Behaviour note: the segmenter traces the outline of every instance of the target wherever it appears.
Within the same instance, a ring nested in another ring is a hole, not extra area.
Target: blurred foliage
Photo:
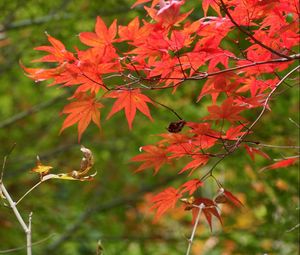
[[[184,254],[191,229],[191,217],[181,210],[176,210],[156,224],[152,223],[152,215],[146,202],[149,196],[148,191],[155,191],[155,185],[174,173],[175,166],[165,169],[153,177],[150,172],[133,174],[136,165],[128,163],[130,158],[138,153],[138,148],[157,139],[155,135],[166,131],[167,124],[176,120],[172,114],[164,109],[152,107],[154,122],[149,122],[144,116],[138,116],[133,131],[129,132],[124,116],[120,113],[108,121],[102,121],[102,131],[98,131],[96,127],[90,127],[81,142],[93,151],[95,158],[95,169],[99,172],[94,182],[68,182],[55,180],[44,183],[18,206],[24,217],[33,211],[33,242],[43,241],[33,247],[34,255],[50,254],[75,255],[96,254],[98,240],[102,241],[105,254],[161,254]],[[28,171],[34,166],[37,153],[45,164],[52,164],[57,172],[78,168],[81,157],[75,128],[70,129],[58,136],[62,121],[58,114],[64,104],[63,91],[35,83],[23,75],[19,60],[27,64],[38,55],[32,47],[47,44],[45,31],[64,42],[69,49],[80,43],[76,35],[80,32],[93,30],[96,16],[101,15],[108,24],[117,17],[119,24],[125,24],[137,15],[144,15],[142,8],[131,10],[130,5],[134,2],[127,0],[86,1],[76,0],[47,1],[31,0],[26,1],[17,0],[13,1],[1,1],[0,34],[0,155],[4,156],[15,141],[17,145],[11,156],[4,174],[4,181],[15,200],[38,181],[38,177]],[[231,254],[258,254],[281,255],[296,254],[299,240],[297,235],[298,229],[290,230],[299,223],[299,173],[296,166],[267,172],[259,173],[260,168],[271,163],[258,156],[253,163],[242,149],[223,162],[216,171],[223,184],[243,201],[245,208],[239,210],[223,205],[224,225],[215,224],[212,233],[206,223],[199,224],[192,254],[226,255]],[[300,131],[289,119],[299,123],[299,88],[292,79],[289,84],[285,84],[272,103],[272,110],[264,116],[249,139],[275,145],[297,145]],[[190,85],[172,95],[159,90],[157,98],[177,111],[186,119],[196,120],[206,114],[205,102],[195,103],[201,84],[192,81]],[[0,206],[0,250],[23,246],[25,238],[13,214],[7,207]],[[293,155],[296,151],[271,148],[266,148],[267,152],[274,158]],[[196,6],[193,18],[199,18],[202,14],[199,1],[187,1],[186,11]],[[213,183],[207,183],[203,189],[203,196],[213,196],[217,188]],[[56,246],[60,237],[64,237],[63,242]],[[26,117],[15,120],[21,113]],[[22,250],[14,254],[25,254]],[[29,114],[33,108],[37,111]],[[107,115],[107,108],[102,116]]]

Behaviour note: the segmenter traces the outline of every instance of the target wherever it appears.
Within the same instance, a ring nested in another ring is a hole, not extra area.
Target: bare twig
[[[0,254],[5,254],[19,251],[23,250],[27,248],[27,246],[20,246],[22,247],[13,248],[4,250],[0,250]],[[48,240],[56,235],[57,234],[52,234],[38,241],[32,243],[32,246],[38,245]]]
[[[287,232],[291,232],[296,229],[300,227],[300,223],[297,224],[297,225],[286,231]]]
[[[296,127],[300,129],[300,125],[291,118],[289,118],[289,121],[293,123]]]
[[[27,255],[31,255],[32,253],[32,235],[31,237],[32,229],[32,213],[31,211],[29,215],[28,230],[26,234],[27,246]]]
[[[191,235],[191,236],[188,240],[189,243],[188,246],[186,253],[186,255],[189,255],[191,250],[192,245],[196,231],[200,218],[202,211],[205,207],[206,206],[202,203],[198,206],[199,210],[195,221]]]
[[[272,96],[276,90],[285,80],[286,79],[300,67],[300,66],[297,66],[285,75],[275,86],[268,95],[263,105],[263,108],[258,116],[252,124],[247,128],[247,132],[244,134],[236,141],[235,146],[233,146],[231,150],[232,152],[236,150],[236,149],[244,138],[249,134],[252,129],[257,123],[266,111],[268,104]]]
[[[16,203],[15,201],[15,205],[19,204],[26,196],[36,188],[42,183],[45,181],[43,179],[41,180],[28,190]]]
[[[7,190],[3,182],[3,174],[8,156],[9,156],[15,146],[15,144],[14,144],[8,154],[4,157],[0,182],[0,193],[6,200],[10,206],[14,213],[17,219],[20,224],[26,235],[26,239],[27,255],[32,255],[32,251],[31,234],[31,220],[32,214],[30,214],[29,218],[29,222],[27,226],[26,224],[18,210],[15,203]]]
[[[139,190],[129,195],[118,197],[112,200],[105,203],[99,205],[94,203],[78,216],[78,218],[68,226],[63,233],[46,248],[47,252],[44,254],[50,254],[54,251],[58,249],[58,247],[71,237],[82,225],[87,219],[97,212],[99,213],[110,210],[113,208],[119,207],[131,203],[136,203],[140,200],[142,195],[148,192],[165,185],[165,184],[177,179],[181,176],[180,175],[176,175],[165,179],[158,183],[151,185],[142,186]]]
[[[27,255],[32,255],[31,248],[32,248],[31,239],[31,229],[30,224],[27,226],[17,208],[15,204],[15,203],[6,189],[1,179],[0,185],[0,189],[14,213],[16,217],[24,231],[26,235],[27,245],[26,244],[27,250]],[[29,217],[31,218],[31,216]],[[31,219],[30,220],[31,223]]]
[[[42,110],[43,109],[53,105],[54,104],[58,101],[64,98],[65,98],[65,94],[56,97],[50,100],[36,105],[29,109],[19,113],[7,119],[0,122],[0,128],[3,128],[9,126],[18,121],[29,116]]]

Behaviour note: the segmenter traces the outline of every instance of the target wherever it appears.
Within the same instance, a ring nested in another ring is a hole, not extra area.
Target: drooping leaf
[[[140,148],[144,151],[143,153],[132,158],[131,161],[136,162],[143,162],[138,168],[135,172],[139,172],[149,168],[154,167],[154,175],[158,173],[159,169],[161,168],[163,164],[168,163],[168,157],[165,148],[159,146],[151,145],[147,145]]]
[[[205,206],[202,210],[203,213],[209,225],[211,230],[212,230],[212,216],[215,216],[220,222],[222,225],[222,220],[219,212],[218,211],[217,206],[213,200],[205,198],[202,198],[198,197],[197,199],[196,197],[193,204],[197,206],[198,206],[203,203]],[[199,212],[199,208],[194,206],[192,207],[193,223],[191,224],[194,224],[196,218]]]
[[[176,202],[180,199],[181,195],[175,188],[171,187],[170,187],[154,196],[151,200],[151,201],[154,205],[149,209],[152,210],[156,210],[155,219],[154,217],[154,222],[157,222],[161,216],[165,213],[170,209],[174,208],[176,204]]]
[[[190,180],[186,182],[180,186],[181,191],[179,192],[183,193],[188,192],[190,196],[191,195],[200,187],[203,186],[203,182],[202,182],[198,179],[193,179],[191,180]]]
[[[237,207],[242,207],[244,206],[240,200],[229,191],[222,188],[218,191],[218,193],[215,199],[213,200],[217,203],[225,203],[229,202],[236,206]]]
[[[266,170],[272,170],[280,168],[284,168],[292,165],[296,163],[299,159],[299,157],[295,157],[295,158],[284,159],[279,161],[275,163],[265,167],[261,169],[261,171]]]
[[[205,117],[205,119],[212,120],[220,121],[222,120],[226,120],[231,122],[244,120],[243,116],[238,115],[242,112],[241,111],[245,110],[245,107],[239,106],[234,104],[233,99],[234,98],[227,98],[222,104],[221,106],[214,105],[208,107],[209,115],[210,116]]]
[[[148,97],[141,93],[139,89],[130,89],[128,90],[119,90],[110,92],[106,97],[111,98],[117,98],[110,112],[107,117],[107,119],[108,119],[116,113],[121,110],[124,109],[129,128],[132,129],[132,123],[134,119],[136,114],[136,110],[139,110],[141,112],[151,120],[152,120],[152,117],[149,109],[147,103],[152,103],[152,102]]]
[[[244,146],[247,152],[253,161],[255,161],[255,155],[259,155],[267,159],[270,159],[270,157],[264,152],[257,148],[251,147],[246,144]]]
[[[198,168],[203,165],[207,164],[209,157],[206,155],[198,154],[200,155],[196,155],[192,156],[193,160],[186,165],[178,174],[180,174],[184,172],[189,170],[190,168],[190,172],[189,175],[190,175]]]
[[[89,96],[85,94],[81,94],[77,96],[76,101],[69,104],[65,106],[62,112],[64,114],[68,114],[68,115],[64,122],[60,131],[61,133],[65,129],[77,123],[78,123],[78,141],[80,141],[82,135],[85,130],[92,120],[100,129],[100,113],[99,108],[101,108],[104,106],[100,103],[99,103],[95,97],[95,94],[92,94]]]
[[[221,16],[220,9],[218,2],[215,0],[203,0],[202,2],[202,6],[204,14],[204,16],[207,16],[208,7],[210,6],[211,7],[217,12],[219,16]]]

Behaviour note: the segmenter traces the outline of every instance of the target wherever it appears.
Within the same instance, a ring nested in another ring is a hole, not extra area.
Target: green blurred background
[[[164,169],[155,177],[149,170],[139,174],[132,173],[137,165],[129,163],[130,158],[139,153],[138,147],[158,141],[156,134],[165,132],[169,123],[176,120],[171,113],[158,107],[151,108],[155,121],[151,122],[139,114],[134,122],[134,131],[129,131],[123,113],[119,113],[108,121],[104,121],[109,107],[102,112],[102,131],[91,125],[83,136],[81,143],[93,151],[95,158],[95,169],[99,172],[93,182],[71,182],[55,180],[44,183],[30,194],[18,207],[25,219],[33,211],[33,242],[40,242],[33,246],[33,254],[81,255],[96,254],[97,243],[100,239],[106,254],[171,254],[184,254],[192,227],[191,216],[181,210],[167,215],[157,224],[152,223],[153,216],[145,202],[149,192],[155,192],[166,186],[178,186],[185,180],[174,177],[180,164]],[[45,164],[55,166],[54,173],[79,167],[81,157],[80,146],[77,141],[75,126],[58,135],[63,119],[58,115],[65,103],[64,91],[53,87],[47,88],[46,83],[36,84],[25,76],[19,64],[20,59],[27,67],[31,65],[30,61],[42,56],[32,48],[48,44],[44,31],[65,43],[68,49],[80,44],[77,36],[81,31],[93,31],[96,15],[101,16],[109,25],[115,17],[122,26],[135,17],[145,15],[143,8],[129,9],[134,1],[125,0],[87,1],[78,0],[26,1],[17,0],[0,2],[0,157],[4,156],[15,142],[16,146],[7,164],[4,175],[4,181],[11,195],[16,199],[37,182],[39,178],[28,171],[34,166],[37,153]],[[243,149],[223,162],[216,171],[220,181],[243,201],[246,207],[240,210],[223,205],[224,226],[215,221],[212,233],[204,220],[199,226],[193,248],[193,254],[215,255],[250,254],[288,255],[297,253],[299,246],[298,228],[291,229],[299,224],[299,174],[297,166],[264,173],[257,172],[261,167],[272,163],[258,156],[253,163]],[[249,139],[277,145],[297,145],[299,138],[299,130],[289,119],[299,123],[299,87],[295,86],[295,79],[289,79],[272,103],[273,110],[264,116]],[[172,95],[161,92],[151,94],[180,113],[185,119],[196,121],[206,114],[205,102],[195,103],[199,90],[199,84],[193,83]],[[25,245],[25,237],[10,208],[0,205],[0,251]],[[265,149],[274,159],[297,154],[296,150]],[[200,18],[203,14],[198,1],[188,1],[184,9],[196,8],[191,18]],[[215,184],[208,182],[202,189],[202,196],[213,197],[216,191]],[[12,254],[26,254],[23,249]]]

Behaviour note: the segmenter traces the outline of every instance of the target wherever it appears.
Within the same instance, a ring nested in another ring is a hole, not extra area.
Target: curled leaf
[[[85,181],[89,181],[93,180],[94,176],[96,176],[97,172],[93,173],[94,174],[87,175],[90,170],[93,166],[94,164],[94,160],[93,155],[90,149],[86,148],[82,145],[80,150],[81,150],[83,154],[83,157],[81,161],[80,168],[79,170],[72,170],[71,172],[65,173],[53,174],[49,174],[49,170],[53,168],[50,166],[43,166],[38,157],[37,166],[31,171],[37,172],[41,174],[41,182],[46,181],[50,179],[74,180]]]

